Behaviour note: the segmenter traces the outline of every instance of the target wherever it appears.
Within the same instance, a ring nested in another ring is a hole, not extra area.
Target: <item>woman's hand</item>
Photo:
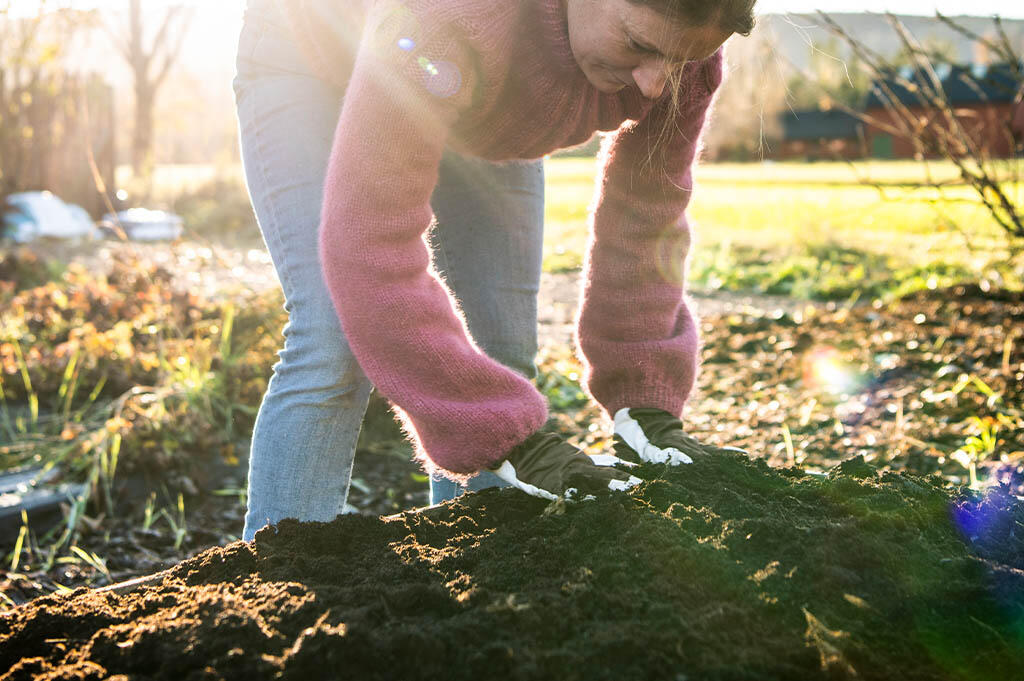
[[[693,463],[693,456],[728,452],[733,453],[747,453],[741,449],[730,447],[718,447],[703,445],[683,432],[681,421],[670,413],[654,408],[622,408],[614,416],[614,445],[616,455],[627,461],[653,463],[666,463],[672,466]]]
[[[624,491],[640,483],[641,479],[612,467],[619,463],[628,467],[635,465],[610,455],[592,458],[554,433],[537,432],[512,450],[499,466],[490,470],[499,477],[527,494],[549,500],[578,498],[615,491]]]

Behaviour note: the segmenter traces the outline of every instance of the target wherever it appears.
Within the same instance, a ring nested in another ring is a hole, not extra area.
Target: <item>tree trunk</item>
[[[152,178],[153,168],[153,140],[154,126],[155,92],[147,83],[136,83],[135,122],[132,145],[132,162],[133,176],[148,186]]]
[[[166,10],[161,23],[151,39],[151,47],[145,46],[142,0],[128,0],[129,23],[127,40],[121,51],[133,72],[135,93],[135,123],[132,142],[132,167],[134,177],[148,195],[151,191],[154,168],[154,125],[156,100],[158,92],[181,49],[184,37],[187,31],[191,13],[184,5],[173,5]]]

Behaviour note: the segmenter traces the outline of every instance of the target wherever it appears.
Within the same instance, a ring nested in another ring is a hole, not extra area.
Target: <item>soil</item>
[[[554,679],[1013,679],[1024,666],[1024,503],[998,488],[983,496],[951,494],[933,479],[876,471],[858,457],[822,476],[771,467],[740,455],[715,455],[680,468],[645,466],[638,473],[648,481],[632,492],[577,504],[548,504],[512,490],[489,490],[429,509],[386,517],[342,516],[332,523],[285,523],[260,531],[255,541],[210,549],[172,569],[161,582],[123,594],[79,589],[69,596],[46,596],[0,616],[0,679],[201,679]]]
[[[984,495],[948,486],[967,472],[948,456],[970,436],[969,417],[1019,413],[1024,400],[1024,297],[962,286],[849,309],[759,296],[696,296],[702,319],[702,372],[685,420],[689,433],[708,443],[745,447],[753,457],[710,457],[678,470],[647,466],[639,472],[648,482],[629,495],[554,507],[514,491],[485,491],[433,509],[382,516],[426,503],[426,485],[409,457],[375,448],[387,437],[363,430],[349,503],[359,512],[326,524],[283,523],[247,544],[235,541],[244,511],[236,497],[209,492],[243,485],[244,464],[186,495],[187,532],[179,548],[165,522],[143,530],[132,513],[86,519],[96,527],[78,545],[106,560],[106,572],[71,562],[31,576],[0,571],[0,592],[20,606],[0,612],[0,679],[135,679],[366,678],[949,679],[1016,679],[1024,663],[1024,432],[1006,426],[997,433],[998,454],[978,465],[992,486]],[[235,276],[253,290],[273,287],[272,272],[256,251],[209,255],[199,247],[152,255],[195,286],[219,291]],[[562,347],[567,343],[579,275],[546,276],[540,303],[542,347]],[[592,404],[554,415],[581,446],[601,447],[608,428]],[[100,585],[168,568],[162,580],[128,593],[90,591],[45,595],[59,586]],[[952,395],[962,376],[978,380],[992,395],[971,385]]]

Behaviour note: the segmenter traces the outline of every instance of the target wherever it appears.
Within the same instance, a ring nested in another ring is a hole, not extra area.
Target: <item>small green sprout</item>
[[[981,488],[977,476],[977,464],[990,458],[996,453],[998,442],[998,433],[1001,427],[1009,422],[1009,418],[1002,414],[996,416],[980,418],[976,416],[971,416],[970,421],[975,433],[967,438],[964,445],[950,456],[968,470],[971,489],[977,489]]]

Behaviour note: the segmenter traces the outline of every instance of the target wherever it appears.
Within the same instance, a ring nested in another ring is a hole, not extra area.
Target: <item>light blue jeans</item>
[[[250,0],[240,40],[234,87],[245,176],[258,222],[283,289],[288,320],[283,332],[284,342],[256,420],[250,453],[248,503],[243,538],[249,541],[260,527],[290,517],[305,520],[332,520],[344,508],[349,488],[355,447],[372,385],[362,372],[345,339],[322,276],[316,247],[325,174],[344,92],[310,72],[272,0]],[[435,268],[458,300],[474,340],[492,358],[530,378],[536,377],[537,297],[541,269],[544,187],[542,162],[494,164],[449,153],[444,156],[432,204],[438,223],[429,235]],[[431,504],[456,497],[464,489],[437,475],[431,479]],[[505,484],[490,472],[471,479],[468,490]]]

